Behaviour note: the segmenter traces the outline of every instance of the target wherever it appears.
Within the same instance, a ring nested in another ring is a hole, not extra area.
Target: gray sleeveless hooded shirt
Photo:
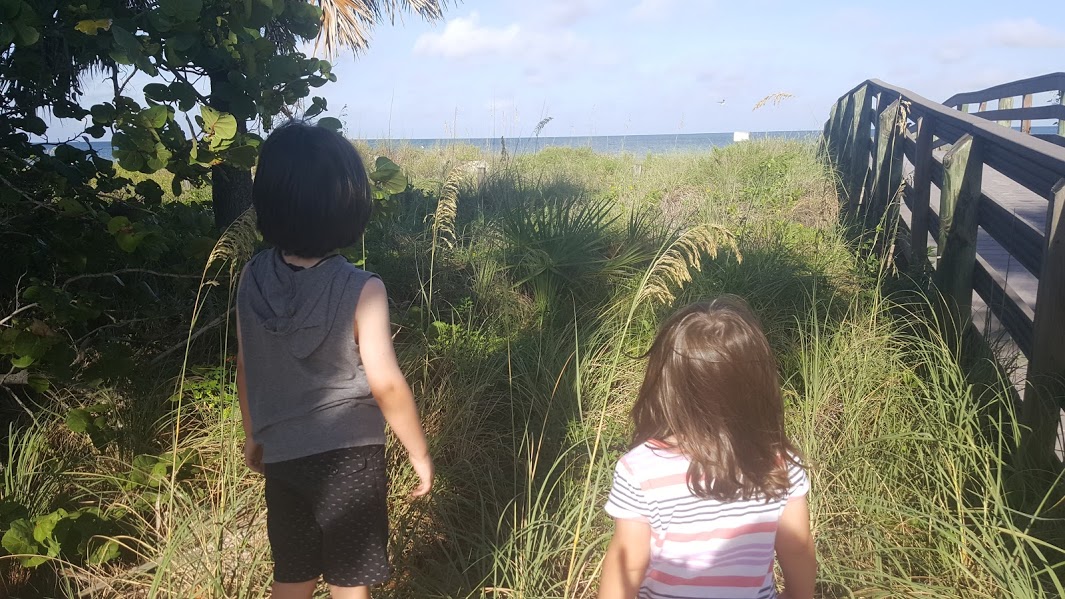
[[[353,266],[339,255],[329,258],[313,267],[296,271],[283,261],[278,250],[261,251],[248,263],[241,278],[237,296],[238,318],[246,379],[246,388],[254,439],[263,446],[263,462],[279,462],[342,448],[384,443],[384,419],[371,393],[354,335],[354,314],[364,284],[375,275]]]

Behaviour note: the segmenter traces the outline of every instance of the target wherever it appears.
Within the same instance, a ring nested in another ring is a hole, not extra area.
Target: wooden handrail
[[[885,240],[879,247],[900,249],[899,259],[921,273],[928,271],[927,240],[930,232],[936,237],[938,258],[932,278],[945,310],[946,339],[952,339],[972,321],[970,301],[976,291],[1029,360],[1022,421],[1029,429],[1026,453],[1050,456],[1059,406],[1065,406],[1065,239],[1065,105],[1033,106],[1032,94],[1065,89],[1065,73],[1056,73],[953,96],[944,106],[906,89],[873,79],[861,83],[837,101],[826,124],[822,148],[838,169],[841,190],[846,198],[846,210],[870,227],[886,222],[891,225],[881,230],[900,230],[898,239]],[[981,228],[1009,253],[1009,260],[1037,277],[1036,302],[1031,306],[975,248]],[[1002,176],[1048,201],[1046,228],[1034,226],[997,201]],[[1059,119],[1059,135],[1029,135],[1032,120]],[[929,191],[933,184],[941,190],[938,214],[929,204]],[[914,166],[912,182],[906,182],[901,171],[904,157]],[[912,209],[909,225],[898,218],[900,200]],[[980,112],[973,114],[950,107],[981,102]],[[949,152],[941,159],[935,148],[949,145]],[[994,110],[986,110],[987,101],[1002,100]],[[984,178],[994,181],[996,189],[989,193]],[[1015,96],[1022,96],[1021,108],[1012,108]],[[1023,133],[1008,126],[1020,120]]]
[[[874,79],[865,83],[873,93],[888,93],[892,98],[901,97],[910,103],[910,120],[922,117],[934,119],[936,124],[936,136],[947,139],[949,144],[967,134],[984,142],[990,147],[983,157],[984,163],[1001,172],[1042,197],[1049,199],[1050,190],[1065,171],[1065,147],[1060,147],[1045,140],[1021,133],[982,118],[955,110],[921,96],[909,90]]]
[[[942,103],[954,109],[964,104],[983,102],[1038,93],[1061,91],[1065,90],[1065,72],[1057,72],[998,85],[987,88],[983,90],[955,94]]]
[[[970,114],[992,121],[1005,120],[1013,121],[1034,120],[1065,119],[1065,105],[1055,105],[982,111]]]

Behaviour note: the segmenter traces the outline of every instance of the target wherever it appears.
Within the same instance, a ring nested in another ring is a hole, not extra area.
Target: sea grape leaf
[[[166,106],[160,105],[152,106],[142,113],[144,116],[145,122],[150,128],[158,129],[164,126],[169,119],[169,110]]]
[[[89,564],[100,565],[118,557],[120,553],[120,544],[114,539],[107,538],[105,539],[100,539],[95,548],[88,553],[86,559]]]
[[[18,559],[23,566],[33,568],[38,566],[48,561],[47,557],[40,554],[40,547],[34,538],[34,527],[27,519],[23,518],[13,522],[0,540],[0,544],[9,554],[21,556]]]
[[[134,57],[138,56],[141,51],[141,45],[140,41],[135,35],[119,25],[113,25],[111,31],[115,41],[121,49],[125,51],[127,56]]]
[[[369,177],[375,184],[378,190],[388,195],[400,193],[406,189],[408,182],[406,175],[403,173],[401,168],[388,158],[383,156],[376,159],[374,171],[369,173]]]
[[[75,30],[76,30],[91,36],[96,36],[100,30],[109,30],[112,23],[111,19],[90,19],[79,21],[75,26]]]
[[[334,117],[325,117],[318,120],[316,125],[335,131],[340,131],[343,127],[343,123],[338,119]]]
[[[111,218],[107,223],[107,229],[110,234],[115,235],[121,230],[130,227],[131,223],[128,217],[124,216],[116,216]]]
[[[160,203],[163,197],[163,191],[159,184],[152,180],[146,180],[139,183],[135,186],[135,192],[142,197],[150,204],[156,204]]]

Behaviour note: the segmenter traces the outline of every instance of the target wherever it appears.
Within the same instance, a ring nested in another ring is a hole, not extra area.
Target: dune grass
[[[553,149],[501,159],[461,148],[432,153],[399,147],[391,157],[411,171],[416,191],[381,215],[367,233],[368,267],[382,274],[390,287],[399,356],[418,399],[439,475],[431,499],[407,501],[414,480],[397,447],[390,447],[392,552],[396,575],[377,597],[593,597],[611,523],[602,510],[614,462],[628,445],[627,413],[643,373],[641,359],[661,318],[688,301],[724,293],[743,294],[760,315],[781,362],[789,430],[811,469],[813,521],[821,566],[819,592],[826,597],[1036,597],[1062,595],[1060,549],[1046,539],[1060,538],[1056,486],[1033,494],[1008,464],[1015,432],[1006,381],[978,393],[948,341],[939,336],[924,301],[899,293],[853,249],[839,223],[833,178],[808,143],[766,141],[741,144],[703,155],[603,156],[584,150]],[[132,408],[115,414],[123,437],[99,449],[63,427],[61,414],[44,413],[12,430],[2,487],[43,513],[64,501],[99,506],[121,523],[122,559],[102,567],[51,560],[31,583],[45,596],[142,597],[263,597],[271,579],[261,479],[243,468],[231,368],[223,350],[232,337],[221,337],[218,361],[192,367],[181,380],[179,397],[156,423]],[[455,168],[474,159],[487,162],[487,179],[452,176]],[[163,465],[136,478],[146,462],[139,448],[154,442]],[[215,258],[237,262],[250,240],[229,236],[230,248]],[[8,555],[0,563],[8,576],[28,578]],[[159,401],[157,397],[127,397],[115,404]]]

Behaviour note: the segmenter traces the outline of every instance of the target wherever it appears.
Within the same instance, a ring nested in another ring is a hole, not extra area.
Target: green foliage
[[[178,289],[190,290],[215,240],[210,210],[206,204],[170,203],[149,208],[146,203],[133,204],[123,214],[111,215],[115,208],[99,201],[83,202],[68,197],[59,212],[40,210],[13,217],[20,227],[28,227],[32,243],[10,245],[0,272],[2,279],[20,283],[16,300],[25,309],[11,316],[0,333],[0,355],[18,369],[29,369],[30,380],[39,392],[53,382],[81,381],[92,384],[121,379],[132,370],[134,360],[153,336],[137,338],[131,324],[184,318],[183,308],[191,299],[168,305],[163,299]]]
[[[452,243],[434,243],[435,191],[454,154],[390,154],[415,181],[393,197],[388,221],[376,219],[365,242],[372,266],[388,283],[399,359],[418,399],[438,473],[432,501],[408,502],[413,477],[398,446],[389,449],[391,547],[395,568],[406,573],[381,592],[391,597],[593,597],[611,524],[601,510],[614,462],[629,442],[628,413],[646,365],[639,357],[671,306],[647,300],[649,282],[668,286],[678,305],[728,291],[749,297],[780,357],[789,431],[804,452],[813,482],[811,501],[823,596],[1043,596],[1061,593],[1060,492],[1022,494],[1007,461],[1011,438],[1007,381],[979,396],[920,308],[893,294],[888,302],[875,271],[866,271],[834,219],[837,200],[818,183],[825,174],[791,147],[753,147],[698,156],[648,157],[641,177],[632,177],[627,158],[567,154],[549,168],[521,155],[479,184],[459,184]],[[0,531],[32,559],[49,559],[50,550],[82,567],[77,578],[59,574],[75,593],[98,583],[107,597],[140,588],[145,596],[262,597],[270,585],[270,556],[263,523],[262,478],[249,474],[239,457],[243,437],[234,394],[231,330],[212,354],[193,356],[178,392],[134,390],[127,400],[103,394],[75,401],[24,429],[13,429],[0,492]],[[742,265],[730,251],[696,266],[692,253],[673,251],[682,237],[666,223],[691,231],[722,221],[736,230]],[[67,541],[62,515],[94,505],[124,506],[81,552],[83,532]],[[129,562],[102,567],[89,564],[96,546],[120,532]],[[116,256],[138,256],[148,241],[126,255],[100,218],[94,230]],[[102,277],[70,282],[104,295],[115,281]],[[582,169],[568,159],[587,160],[584,180],[557,175],[552,168]],[[130,407],[159,406],[170,413],[130,419]],[[113,214],[116,233],[139,221],[137,214]],[[58,306],[66,302],[62,283],[42,281]],[[37,523],[54,521],[50,542],[32,536]],[[126,451],[131,436],[149,437],[154,445]],[[208,297],[226,288],[211,280],[200,290]],[[42,342],[27,337],[18,345],[28,351]],[[111,439],[98,445],[91,431]]]
[[[53,559],[76,560],[89,564],[102,564],[118,557],[120,552],[119,542],[109,537],[117,532],[116,520],[120,515],[113,517],[104,514],[99,508],[89,507],[70,511],[61,508],[52,512],[32,519],[22,518],[10,523],[0,542],[3,548],[11,555],[15,555],[24,567],[37,567]]]

